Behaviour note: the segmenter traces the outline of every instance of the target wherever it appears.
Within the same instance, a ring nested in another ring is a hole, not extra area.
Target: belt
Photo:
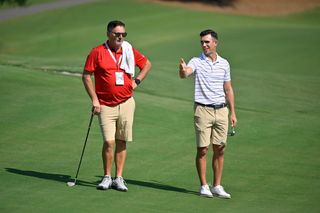
[[[222,108],[227,107],[227,104],[226,103],[220,104],[214,105],[216,104],[204,104],[196,102],[195,103],[195,104],[206,107],[210,107],[215,109],[219,109]]]

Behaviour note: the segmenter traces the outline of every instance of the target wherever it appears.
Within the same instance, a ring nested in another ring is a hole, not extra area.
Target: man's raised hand
[[[180,71],[184,71],[186,67],[186,64],[183,58],[181,58],[180,61],[180,66],[179,64]]]

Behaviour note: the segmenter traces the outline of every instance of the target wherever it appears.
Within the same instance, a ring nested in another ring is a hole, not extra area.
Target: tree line
[[[6,3],[7,4],[15,4],[21,6],[23,6],[27,4],[27,0],[0,0],[0,4],[1,6]]]

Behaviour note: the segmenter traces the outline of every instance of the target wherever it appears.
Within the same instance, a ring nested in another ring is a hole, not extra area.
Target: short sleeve
[[[230,66],[230,65],[227,61],[225,76],[224,77],[224,81],[231,81]]]
[[[135,61],[136,66],[137,66],[141,69],[139,70],[143,69],[148,59],[147,57],[146,57],[137,50],[134,48],[132,48],[133,50]]]
[[[89,54],[87,57],[84,68],[84,70],[91,72],[94,72],[96,68],[97,64],[97,52],[93,49]]]
[[[192,68],[193,74],[196,70],[197,66],[196,67],[196,62],[197,58],[193,57],[195,58],[193,58],[188,62],[187,66]]]

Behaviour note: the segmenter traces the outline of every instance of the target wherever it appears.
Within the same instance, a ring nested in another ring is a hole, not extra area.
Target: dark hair
[[[107,26],[107,30],[108,32],[112,32],[113,29],[118,26],[122,26],[125,27],[125,24],[122,22],[118,20],[113,20],[115,21],[110,21]]]
[[[202,31],[200,34],[201,37],[205,36],[209,34],[211,34],[212,37],[218,40],[218,34],[214,31],[210,29],[209,29]]]

